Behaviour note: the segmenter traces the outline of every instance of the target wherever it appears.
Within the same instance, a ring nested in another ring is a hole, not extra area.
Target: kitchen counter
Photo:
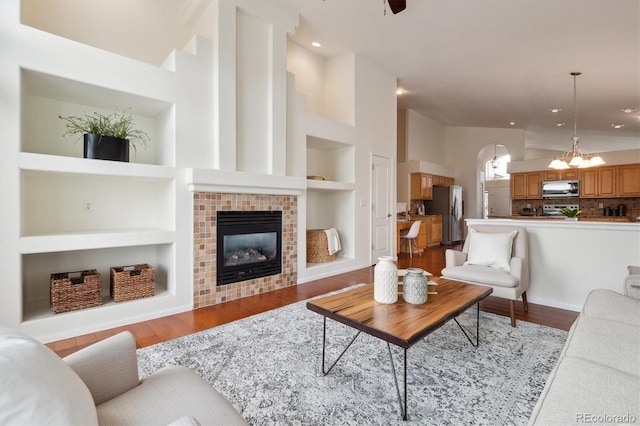
[[[635,222],[637,221],[630,217],[602,216],[582,216],[583,215],[579,216],[579,222],[622,222],[620,223],[629,222]],[[489,216],[488,220],[489,219],[502,219],[525,220],[533,220],[556,221],[563,221],[565,220],[564,216],[533,216],[515,215],[510,216]]]

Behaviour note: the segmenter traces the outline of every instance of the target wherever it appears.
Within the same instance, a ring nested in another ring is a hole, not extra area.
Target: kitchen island
[[[529,252],[530,284],[527,292],[528,300],[533,303],[577,311],[581,310],[585,300],[590,291],[597,288],[606,288],[622,293],[623,280],[627,273],[627,265],[640,265],[640,222],[608,222],[581,220],[573,222],[562,219],[510,219],[467,219],[466,224],[471,225],[478,224],[513,225],[526,227],[529,235]]]

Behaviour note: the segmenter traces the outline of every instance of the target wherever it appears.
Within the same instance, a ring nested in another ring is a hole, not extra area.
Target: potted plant
[[[66,130],[63,136],[70,135],[83,135],[84,141],[84,158],[98,159],[129,162],[129,146],[131,145],[136,152],[138,145],[145,146],[150,139],[147,133],[134,127],[133,119],[127,109],[121,112],[116,112],[107,115],[96,112],[90,115],[86,113],[82,116],[58,116],[66,122]]]
[[[581,214],[581,210],[568,208],[564,208],[559,211],[565,216],[565,220],[572,221],[576,221],[578,220],[578,216]]]

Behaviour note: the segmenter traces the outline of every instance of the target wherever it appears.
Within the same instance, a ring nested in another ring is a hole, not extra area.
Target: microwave
[[[542,198],[576,198],[580,196],[579,187],[579,180],[566,180],[564,181],[550,181],[542,183]]]

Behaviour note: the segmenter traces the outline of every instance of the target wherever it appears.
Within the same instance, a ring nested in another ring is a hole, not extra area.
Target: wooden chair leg
[[[510,313],[511,325],[512,327],[516,327],[515,312],[515,301],[513,300],[509,300],[510,306]]]
[[[526,293],[525,291],[522,295],[523,307],[525,312],[528,312],[528,303]]]

